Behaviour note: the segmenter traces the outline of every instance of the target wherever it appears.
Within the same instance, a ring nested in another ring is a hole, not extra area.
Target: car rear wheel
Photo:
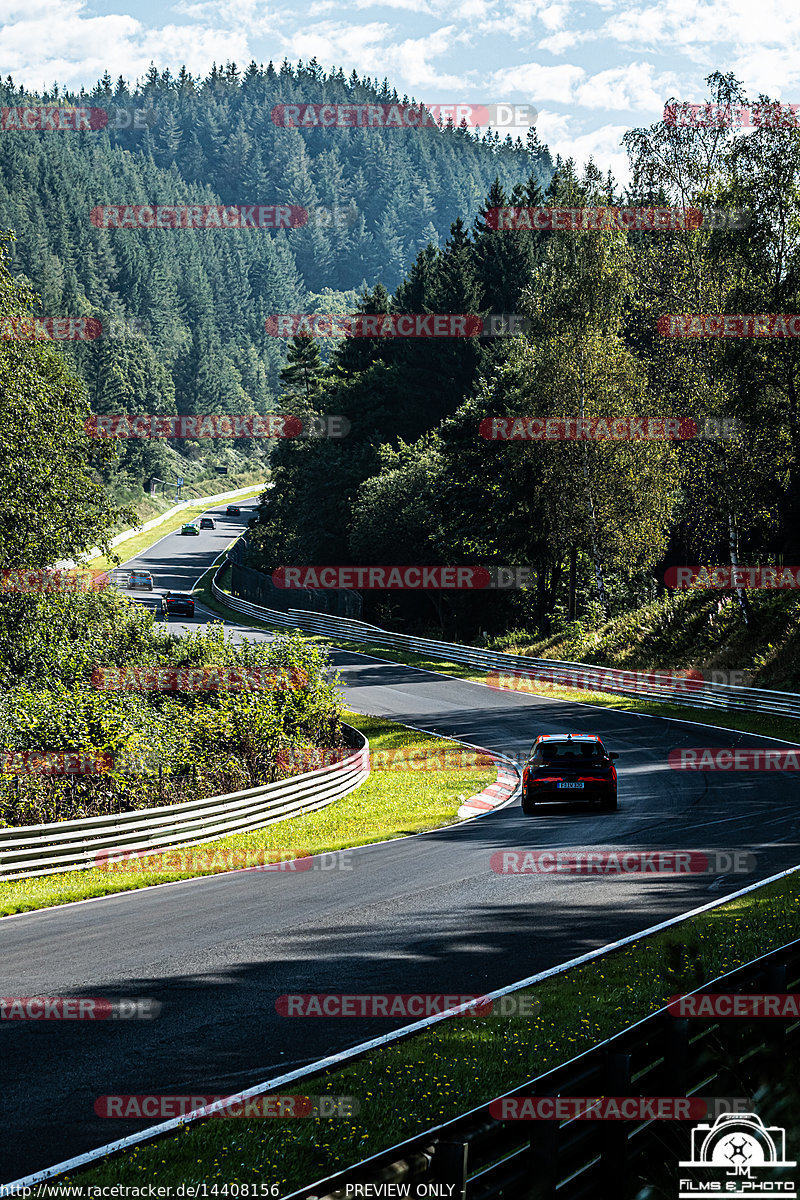
[[[524,793],[522,799],[522,810],[525,815],[533,815],[535,808],[535,800],[529,795],[531,794]]]
[[[616,793],[611,799],[606,801],[603,806],[606,810],[611,811],[616,811],[618,808],[618,803]]]

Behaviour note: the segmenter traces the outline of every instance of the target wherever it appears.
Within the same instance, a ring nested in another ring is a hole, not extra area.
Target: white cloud
[[[545,50],[554,55],[563,54],[565,50],[569,49],[588,39],[588,35],[566,30],[554,34],[539,41],[538,46],[539,50]]]
[[[635,111],[663,109],[664,101],[677,84],[674,73],[663,74],[654,79],[654,68],[651,63],[639,62],[606,70],[588,78],[575,89],[575,102],[594,110],[598,109]]]
[[[761,92],[788,103],[800,103],[800,46],[795,39],[793,44],[779,47],[755,47],[751,45],[739,48],[730,68],[736,76],[744,82],[752,100]]]
[[[556,32],[564,26],[566,16],[569,10],[567,3],[562,0],[509,0],[500,9],[493,7],[478,25],[478,32],[485,34],[502,34],[512,38],[530,37],[530,28],[536,21],[552,32]]]
[[[587,77],[584,69],[575,65],[543,66],[536,63],[528,63],[513,67],[508,67],[494,73],[492,77],[492,86],[499,91],[517,91],[530,96],[537,105],[539,100],[547,99],[561,103],[568,103],[573,99],[576,87]]]
[[[75,0],[51,0],[41,18],[33,17],[0,27],[0,55],[6,72],[11,74],[16,82],[32,90],[40,89],[55,82],[67,87],[93,86],[107,68],[115,79],[120,73],[130,81],[143,77],[153,60],[162,69],[167,66],[176,69],[184,62],[193,73],[205,73],[213,60],[247,62],[251,56],[245,33],[194,25],[168,25],[161,28],[148,28],[137,18],[124,14],[90,15],[86,5]]]
[[[568,10],[567,4],[563,3],[551,3],[540,10],[538,16],[544,27],[552,32],[558,31],[564,28],[565,20]]]
[[[360,10],[386,7],[394,9],[419,13],[434,16],[441,16],[441,11],[434,8],[428,0],[350,0],[350,7]],[[315,5],[314,13],[341,12],[341,5],[340,0],[322,0],[322,2]]]
[[[557,141],[562,142],[567,138],[571,120],[569,116],[547,110],[541,110],[538,114],[536,125],[536,130],[540,140],[550,146]]]
[[[694,0],[664,0],[657,6],[623,8],[608,20],[602,30],[605,34],[625,44],[639,44],[658,48],[659,52],[678,49],[698,53],[703,46],[736,45],[751,47],[755,45],[781,47],[795,44],[800,31],[800,10],[779,0],[761,0],[756,8],[749,0],[714,0],[699,4]]]
[[[283,47],[290,58],[309,59],[315,55],[320,62],[345,62],[348,72],[354,68],[360,76],[388,77],[398,92],[418,93],[421,87],[462,88],[466,86],[465,76],[444,73],[429,62],[451,50],[454,43],[469,36],[459,33],[455,26],[442,27],[424,37],[407,39],[392,44],[393,28],[385,24],[374,22],[370,24],[349,25],[328,23],[305,29],[283,39]],[[419,97],[426,102],[434,102],[428,97]]]
[[[36,91],[57,82],[68,87],[92,86],[105,70],[132,81],[143,78],[152,62],[175,73],[183,63],[193,75],[206,76],[212,63],[309,59],[380,79],[388,77],[391,86],[428,103],[510,101],[543,107],[536,127],[543,142],[582,165],[590,153],[603,171],[610,166],[620,179],[627,178],[627,159],[618,142],[623,131],[614,118],[622,114],[635,126],[656,120],[668,95],[700,103],[707,95],[704,79],[713,64],[739,77],[753,99],[760,90],[787,102],[800,102],[800,10],[781,0],[709,0],[601,0],[481,0],[352,0],[348,9],[333,0],[155,0],[102,0],[103,12],[90,6],[97,0],[0,0],[0,61],[16,82]],[[531,60],[536,56],[560,58],[549,66]]]

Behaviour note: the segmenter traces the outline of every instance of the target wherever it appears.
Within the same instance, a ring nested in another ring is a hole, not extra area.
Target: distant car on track
[[[181,535],[200,535],[200,527],[195,523],[191,522],[183,525],[181,529]]]
[[[530,816],[539,802],[596,801],[607,810],[617,809],[617,773],[612,761],[619,757],[617,753],[608,753],[598,735],[573,734],[537,736],[523,771],[522,792],[522,810]]]
[[[194,616],[195,610],[195,601],[189,594],[176,592],[167,592],[162,595],[160,603],[161,614],[165,616],[182,614],[183,615]]]
[[[152,591],[154,586],[153,576],[150,572],[136,570],[130,573],[127,580],[127,586],[130,591],[139,588],[146,590]]]
[[[201,517],[199,524],[201,529],[216,529],[216,523],[214,519],[210,517]]]
[[[228,505],[226,509],[226,515],[241,515],[241,510],[240,506],[236,505]]]

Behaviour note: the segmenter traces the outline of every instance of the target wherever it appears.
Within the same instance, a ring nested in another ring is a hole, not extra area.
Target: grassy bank
[[[347,1118],[269,1119],[211,1119],[69,1176],[71,1183],[99,1185],[143,1181],[155,1185],[237,1182],[279,1184],[281,1195],[351,1164],[497,1096],[566,1061],[664,1005],[672,995],[692,988],[800,936],[800,876],[794,874],[670,929],[544,981],[524,993],[540,1005],[534,1017],[475,1017],[452,1019],[403,1042],[375,1051],[351,1066],[284,1087],[283,1094],[352,1096],[360,1103],[356,1116]],[[153,1122],[131,1119],[131,1133]],[[209,1079],[207,1094],[226,1094]],[[302,1039],[302,1019],[296,1018]]]
[[[632,670],[679,670],[695,667],[713,678],[712,672],[742,672],[746,685],[785,691],[800,691],[800,594],[796,591],[748,591],[753,623],[745,625],[735,596],[728,592],[699,590],[666,594],[645,605],[597,625],[579,621],[563,624],[560,630],[538,640],[522,630],[490,640],[489,648],[544,658],[580,662]]]
[[[455,823],[459,805],[497,778],[494,769],[438,769],[432,771],[386,770],[374,772],[360,788],[324,809],[268,825],[258,831],[226,837],[205,844],[194,852],[199,860],[191,870],[116,870],[95,868],[19,881],[0,882],[0,916],[224,871],[224,852],[253,856],[246,861],[258,861],[258,851],[281,852],[293,858],[394,838]],[[364,732],[373,751],[393,749],[438,750],[456,748],[454,743],[412,731],[403,726],[353,713],[345,713],[344,720]],[[217,865],[205,857],[214,854],[221,856]],[[144,858],[136,866],[147,865]]]
[[[199,478],[191,478],[184,467],[175,470],[175,476],[185,476],[186,484],[183,489],[183,499],[191,499],[196,495],[200,498],[240,489],[251,485],[259,485],[266,478],[267,472],[265,465],[258,462],[255,467],[233,471],[226,476],[215,473]],[[162,484],[162,490],[154,494],[145,491],[140,487],[116,495],[115,499],[118,504],[133,504],[142,523],[154,518],[174,506],[174,487],[164,488]]]

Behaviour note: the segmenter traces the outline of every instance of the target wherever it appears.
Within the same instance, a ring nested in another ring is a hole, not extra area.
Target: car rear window
[[[603,752],[599,743],[556,743],[542,746],[539,752],[543,761],[547,763],[561,763],[565,764],[598,761],[603,758]]]

